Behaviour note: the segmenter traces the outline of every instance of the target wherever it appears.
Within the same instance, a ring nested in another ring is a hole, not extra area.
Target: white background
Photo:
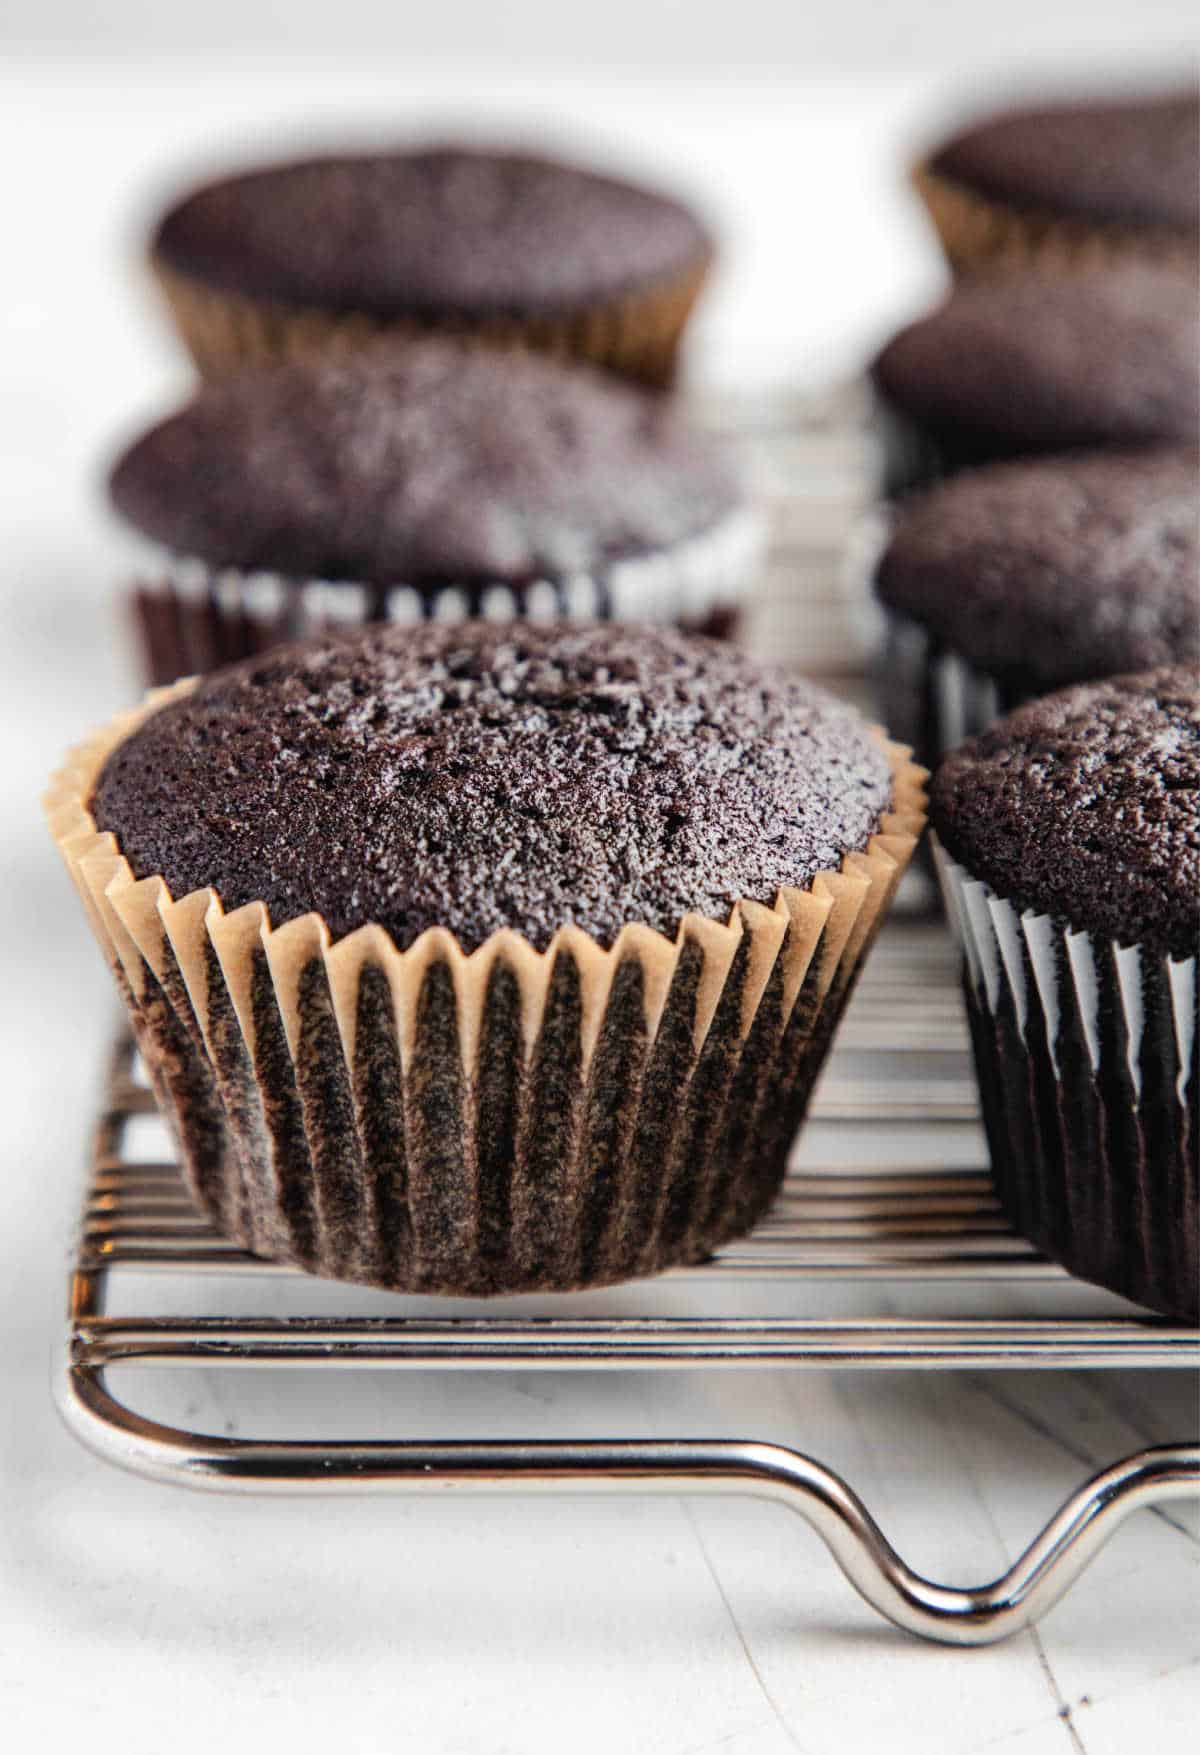
[[[821,383],[852,371],[888,328],[936,291],[941,271],[903,187],[904,164],[931,130],[989,89],[1179,71],[1194,12],[1183,2],[837,5],[680,2],[369,5],[365,0],[185,6],[6,0],[0,12],[0,699],[5,717],[0,782],[6,832],[0,1123],[5,1183],[0,1238],[0,1722],[19,1751],[81,1741],[105,1755],[264,1747],[531,1755],[558,1749],[740,1755],[871,1750],[1050,1755],[1180,1751],[1198,1700],[1195,1524],[1142,1516],[1096,1564],[1095,1581],[1033,1636],[975,1655],[917,1647],[875,1625],[803,1529],[775,1509],[741,1505],[343,1502],[312,1507],[194,1499],[105,1471],[59,1430],[46,1387],[70,1220],[109,1004],[107,980],[44,842],[34,798],[65,743],[128,697],[133,684],[110,594],[125,552],[96,491],[101,465],[122,437],[187,383],[139,268],[138,243],[157,202],[181,178],[280,142],[466,128],[494,136],[538,133],[694,192],[725,239],[725,266],[696,328],[693,375],[716,384]],[[906,1556],[936,1575],[973,1580],[1002,1568],[1082,1474],[1154,1434],[1175,1438],[1195,1417],[1189,1387],[1055,1379],[824,1384],[808,1378],[637,1391],[642,1417],[736,1430],[765,1425],[816,1449],[858,1480]],[[585,1389],[533,1382],[527,1405],[559,1427],[600,1431],[616,1411]],[[235,1418],[206,1385],[192,1417]]]

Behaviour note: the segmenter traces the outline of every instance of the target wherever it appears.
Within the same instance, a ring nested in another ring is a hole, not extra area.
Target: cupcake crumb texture
[[[931,823],[952,857],[1016,906],[1051,915],[1075,929],[1187,958],[1200,952],[1200,662],[1073,688],[1025,705],[949,756],[936,775],[931,798]]]
[[[953,477],[902,505],[877,574],[877,591],[886,606],[921,623],[938,642],[1002,682],[1013,695],[1037,694],[1073,682],[1200,659],[1200,489],[1197,452],[1183,447],[1142,453],[1100,453],[994,465]]]
[[[758,664],[723,644],[656,629],[619,627],[546,628],[472,623],[391,629],[286,648],[215,674],[152,715],[108,757],[90,804],[99,829],[113,831],[136,876],[163,875],[175,897],[212,885],[228,909],[261,898],[276,925],[315,909],[337,938],[370,921],[383,925],[402,949],[432,925],[446,927],[470,950],[502,926],[517,929],[542,949],[561,925],[574,923],[607,945],[626,922],[642,921],[671,936],[689,910],[723,920],[739,896],[771,903],[782,886],[801,887],[869,842],[892,798],[887,753],[853,709],[800,680]]]

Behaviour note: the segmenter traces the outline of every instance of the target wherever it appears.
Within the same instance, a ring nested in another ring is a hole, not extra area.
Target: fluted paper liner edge
[[[951,929],[961,946],[984,1114],[1000,1196],[1017,1227],[1068,1268],[1139,1301],[1195,1321],[1200,1313],[1200,1192],[1197,1188],[1198,1021],[1197,957],[1178,959],[1137,944],[1123,945],[1017,906],[955,860],[933,834],[930,842]]]
[[[925,163],[915,166],[910,178],[932,221],[948,263],[955,274],[1036,267],[1071,273],[1128,259],[1151,260],[1187,268],[1195,262],[1195,237],[1163,225],[1134,225],[1091,221],[1036,208],[1028,208],[992,199]]]
[[[706,255],[673,276],[595,304],[543,315],[503,315],[490,318],[380,317],[361,312],[335,312],[247,295],[208,284],[174,268],[152,254],[149,267],[162,290],[176,328],[202,377],[215,379],[254,364],[343,353],[356,350],[382,336],[415,338],[435,331],[494,347],[522,347],[564,358],[580,359],[654,387],[667,387],[673,379],[680,339],[713,263]]]
[[[253,1169],[228,1167],[224,1178],[255,1183],[253,1199],[205,1187],[223,1174],[214,1158],[204,1172],[188,1162],[190,1184],[210,1214],[248,1246],[338,1276],[400,1284],[375,1260],[347,1259],[343,1240],[333,1261],[322,1245],[321,1188],[298,1236],[255,1218],[248,1207],[280,1198],[279,1181],[298,1173],[278,1142],[298,1128],[313,1159],[338,1157],[333,1123],[308,1113],[318,1102],[353,1110],[362,1063],[379,1045],[361,1040],[365,975],[385,979],[402,1076],[418,1060],[432,971],[449,979],[458,1056],[449,1081],[465,1091],[485,1072],[480,1055],[494,975],[501,974],[515,995],[521,1077],[536,1081],[547,1005],[560,1003],[563,968],[570,976],[578,1107],[585,1108],[593,1081],[610,1076],[598,1050],[619,979],[627,987],[635,963],[643,1073],[647,1078],[675,982],[687,975],[690,1028],[687,1086],[703,1063],[722,1091],[731,1089],[753,1030],[778,1054],[811,1044],[811,1082],[855,973],[925,824],[924,771],[879,733],[893,773],[892,803],[864,851],[846,854],[839,869],[818,873],[806,890],[782,889],[771,907],[748,899],[735,903],[726,922],[689,913],[672,941],[642,922],[624,925],[609,950],[575,926],[563,926],[542,953],[515,931],[500,930],[468,954],[447,930],[432,927],[402,951],[379,925],[365,925],[337,941],[315,912],[273,928],[264,902],[252,902],[228,912],[211,888],[175,900],[161,875],[136,880],[113,835],[98,831],[88,805],[106,757],[150,714],[196,685],[191,678],[148,696],[141,708],[120,716],[72,752],[45,797],[48,823],[98,939],[117,976],[143,1050],[148,1017],[165,1018],[164,995],[184,1037],[199,1049],[238,1151],[262,1161]],[[306,1035],[319,1028],[326,992],[341,1064],[321,1063],[339,1091],[305,1096]],[[201,1072],[173,1037],[163,1066],[149,1066],[161,1103],[172,1108],[171,1075],[186,1076],[189,1094]],[[652,1237],[632,1256],[583,1277],[593,1283],[666,1264]],[[693,1218],[676,1241],[676,1254],[701,1254],[732,1219],[727,1213],[714,1229]],[[740,1099],[756,1115],[786,1068],[742,1069],[757,1094]],[[736,1195],[737,1175],[730,1175],[729,1199],[750,1223],[766,1200]],[[452,1264],[445,1260],[420,1289],[459,1289]],[[328,1171],[330,1211],[351,1199]],[[497,1270],[499,1290],[526,1283],[520,1271]],[[359,1179],[373,1175],[369,1152],[358,1141]],[[324,981],[318,1002],[305,998],[317,970]],[[773,1028],[758,1015],[770,987]],[[746,1144],[740,1133],[728,1151],[736,1158]],[[613,1112],[616,1133],[633,1124]]]
[[[129,599],[149,682],[165,683],[263,653],[280,644],[379,623],[414,625],[427,620],[455,622],[470,618],[593,621],[633,620],[705,630],[742,613],[767,549],[768,524],[765,512],[747,493],[717,518],[662,548],[628,556],[606,568],[522,584],[501,581],[415,586],[398,579],[387,587],[218,566],[147,543],[147,558],[137,566]]]

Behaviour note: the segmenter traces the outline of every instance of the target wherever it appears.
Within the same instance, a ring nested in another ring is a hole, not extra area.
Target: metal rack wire
[[[318,1372],[334,1388],[348,1369],[521,1372],[763,1368],[842,1370],[1197,1368],[1200,1335],[1100,1295],[1079,1315],[1079,1287],[1007,1229],[984,1169],[952,951],[939,923],[898,919],[886,927],[868,965],[814,1104],[802,1152],[775,1207],[755,1232],[703,1265],[665,1276],[674,1299],[669,1315],[629,1312],[630,1288],[608,1313],[566,1296],[532,1312],[521,1299],[456,1315],[427,1315],[428,1301],[384,1300],[384,1315],[221,1314],[231,1295],[253,1310],[252,1290],[277,1281],[303,1308],[318,1283],[251,1257],[212,1232],[193,1207],[170,1156],[143,1154],[133,1138],[155,1108],[126,1039],[113,1052],[99,1117],[56,1387],[67,1424],[102,1457],[160,1480],[235,1491],[525,1490],[752,1493],[785,1503],[813,1525],[852,1584],[885,1617],[915,1634],[964,1646],[992,1642],[1036,1620],[1072,1583],[1117,1525],[1136,1509],[1200,1492],[1200,1444],[1143,1449],[1083,1483],[1004,1576],[970,1590],[935,1584],[905,1566],[852,1488],[818,1461],[781,1444],[723,1439],[489,1439],[253,1438],[203,1434],[141,1413],[110,1381],[123,1367],[152,1365],[176,1374],[212,1366],[263,1375],[288,1365]],[[133,1308],[127,1289],[149,1276],[170,1287],[188,1314],[146,1314]],[[919,1314],[869,1314],[873,1292],[886,1285],[917,1297]],[[848,1289],[851,1314],[813,1314],[804,1307],[817,1286]],[[721,1314],[721,1291],[735,1287],[756,1304],[755,1314]],[[986,1314],[954,1310],[954,1294],[966,1289]]]

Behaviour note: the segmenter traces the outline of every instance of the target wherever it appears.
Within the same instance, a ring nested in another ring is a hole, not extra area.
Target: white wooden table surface
[[[29,63],[0,69],[0,140],[7,172],[0,295],[1,538],[0,691],[5,717],[0,793],[7,828],[0,1049],[5,1220],[0,1231],[0,1711],[11,1749],[55,1747],[70,1733],[100,1755],[260,1749],[367,1751],[401,1748],[456,1755],[646,1750],[658,1755],[847,1755],[860,1750],[1006,1755],[1179,1755],[1193,1746],[1200,1647],[1200,1545],[1190,1506],[1133,1519],[1038,1630],[977,1653],[922,1645],[883,1626],[854,1596],[808,1529],[771,1505],[681,1500],[252,1501],[190,1496],[107,1470],[71,1442],[52,1412],[47,1379],[89,1112],[110,1005],[109,983],[41,832],[34,796],[66,743],[125,699],[132,687],[109,595],[123,552],[93,493],[98,457],[185,380],[139,284],[129,239],[164,178],[213,140],[231,157],[256,138],[246,120],[346,113],[377,120],[478,97],[463,76],[304,71],[248,69],[177,72]],[[905,1558],[934,1577],[972,1583],[1002,1570],[1092,1465],[1196,1429],[1195,1382],[1133,1374],[844,1376],[783,1373],[638,1379],[620,1394],[582,1377],[524,1379],[528,1421],[593,1433],[636,1413],[646,1430],[775,1435],[813,1451],[856,1483]],[[718,288],[698,335],[699,372],[727,384],[773,372],[811,382],[839,373],[938,279],[917,224],[895,189],[895,155],[930,94],[884,86],[743,95],[700,90],[669,105],[651,89],[536,90],[532,79],[489,97],[510,114],[580,116],[627,152],[712,189],[739,259]],[[240,1417],[202,1373],[188,1415],[221,1431]],[[417,1397],[422,1421],[469,1419],[431,1386]],[[286,1405],[303,1419],[302,1389]]]

